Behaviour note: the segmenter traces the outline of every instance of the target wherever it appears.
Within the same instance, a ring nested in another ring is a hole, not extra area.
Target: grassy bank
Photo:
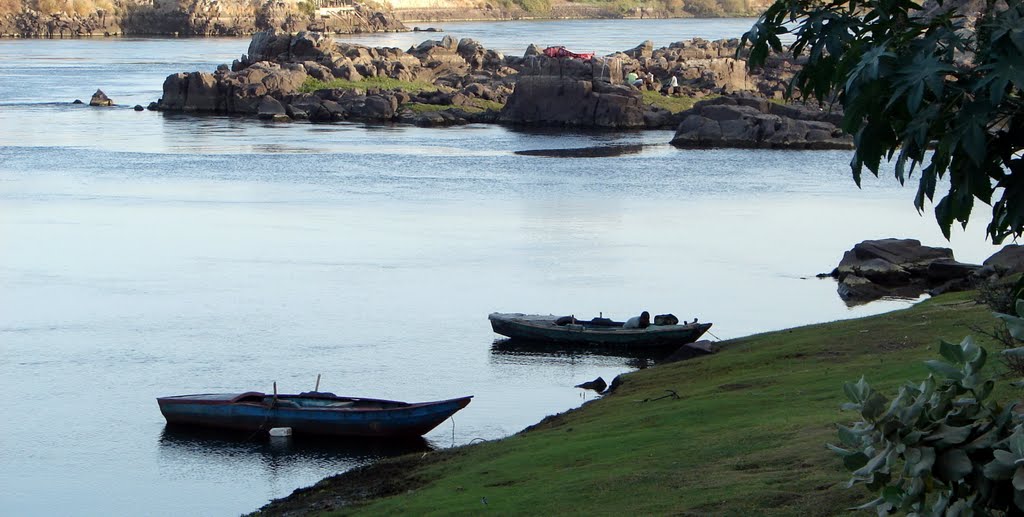
[[[928,374],[921,361],[936,358],[939,338],[958,343],[975,325],[990,330],[996,321],[985,307],[973,302],[972,293],[941,296],[905,310],[862,319],[809,326],[732,340],[720,354],[630,373],[616,393],[565,414],[550,417],[529,430],[503,440],[391,460],[324,481],[265,508],[267,514],[290,511],[305,513],[381,515],[475,514],[484,511],[508,515],[665,515],[834,515],[871,498],[860,488],[844,489],[845,473],[838,458],[823,446],[836,440],[834,422],[853,420],[853,415],[840,412],[843,382],[866,376],[873,386],[891,395],[905,379],[921,380]],[[1017,396],[1003,383],[999,399]],[[680,399],[661,398],[668,390],[676,390]],[[995,351],[993,346],[974,333],[980,343]]]
[[[318,90],[327,89],[360,90],[365,91],[370,89],[389,90],[399,89],[411,93],[416,93],[426,91],[437,91],[438,87],[428,82],[422,81],[406,81],[378,76],[355,81],[340,79],[324,82],[311,77],[307,78],[300,87],[299,91],[303,93],[312,93]]]

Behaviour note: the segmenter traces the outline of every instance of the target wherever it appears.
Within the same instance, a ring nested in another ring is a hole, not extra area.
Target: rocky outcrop
[[[173,111],[224,113],[256,115],[267,97],[274,99],[282,96],[282,92],[296,92],[308,75],[302,65],[292,63],[280,64],[262,61],[236,72],[221,69],[214,73],[198,72],[174,74],[166,78],[163,87],[163,96],[154,108]]]
[[[762,98],[740,95],[719,98],[698,102],[694,107],[683,114],[672,143],[676,147],[691,148],[722,147],[796,149],[853,149],[853,139],[836,127],[841,115],[817,109],[792,105],[780,105]]]
[[[1006,246],[983,262],[983,266],[992,269],[993,273],[1003,276],[1009,276],[1018,273],[1024,273],[1024,245],[1011,244]]]
[[[98,89],[93,95],[90,100],[89,104],[90,106],[105,107],[113,106],[115,104],[113,102],[102,90]]]
[[[29,38],[69,38],[89,36],[109,36],[121,34],[120,17],[110,12],[99,10],[88,15],[70,14],[64,12],[54,13],[45,13],[33,10],[29,8],[25,8],[16,14],[0,14],[0,36],[5,36]]]
[[[505,123],[543,125],[548,126],[556,125],[613,128],[644,128],[644,105],[641,94],[637,89],[622,84],[621,65],[616,59],[593,59],[588,62],[571,58],[550,58],[542,56],[527,57],[513,92],[498,118]]]
[[[884,297],[896,297],[915,298],[925,293],[937,294],[944,292],[968,289],[981,279],[988,277],[994,271],[978,265],[962,263],[955,260],[951,249],[923,246],[917,239],[884,239],[863,241],[845,253],[840,263],[830,275],[839,281],[838,294],[850,304],[862,303]]]
[[[220,65],[217,71],[173,74],[165,81],[163,97],[151,106],[155,109],[257,115],[264,96],[270,96],[282,105],[284,112],[265,112],[264,118],[275,120],[300,119],[321,122],[343,120],[403,121],[429,127],[474,122],[607,128],[662,128],[678,126],[678,119],[665,110],[645,104],[642,90],[657,89],[675,73],[695,69],[677,87],[700,95],[733,90],[741,86],[757,88],[764,75],[735,75],[743,63],[730,57],[736,50],[735,41],[710,42],[698,39],[655,50],[650,42],[610,56],[588,59],[547,57],[536,45],[530,45],[522,57],[503,55],[470,38],[456,39],[448,34],[439,40],[427,40],[404,51],[396,48],[376,48],[337,42],[322,33],[272,30],[254,34],[247,53],[230,65]],[[371,86],[381,81],[368,81],[367,89],[353,88],[300,92],[300,87],[309,77],[327,84],[335,78],[355,82],[382,77],[416,84],[409,92],[396,88],[386,92]],[[818,142],[827,116],[814,112],[819,119],[788,125],[786,134],[806,147],[826,145]],[[775,118],[797,110],[750,97],[749,102],[766,110]],[[624,78],[634,72],[646,79],[639,87],[625,84]],[[728,142],[745,147],[760,145],[740,139],[755,133],[747,132]],[[716,103],[736,105],[740,101],[727,100]]]
[[[95,8],[94,12],[83,14],[63,12],[39,12],[30,8],[30,3],[24,1],[21,11],[0,15],[0,36],[27,37],[74,37],[107,35],[240,36],[262,30],[275,29],[292,31],[307,30],[336,33],[348,33],[406,31],[406,27],[391,12],[357,3],[345,8],[326,8],[316,12],[302,9],[297,2],[277,0],[259,0],[252,2],[236,0],[116,0],[112,9]],[[68,4],[69,10],[85,8],[78,4]]]

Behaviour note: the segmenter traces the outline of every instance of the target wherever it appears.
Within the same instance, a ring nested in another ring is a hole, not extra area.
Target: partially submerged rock
[[[99,88],[92,96],[89,103],[90,106],[106,107],[114,105],[113,101],[101,90]]]
[[[575,387],[583,389],[588,389],[599,392],[603,392],[607,387],[607,383],[602,377],[598,377],[592,381],[585,382],[575,386]]]
[[[1009,245],[985,261],[986,266],[957,262],[949,248],[923,246],[917,239],[883,239],[863,241],[845,253],[839,265],[830,275],[839,281],[838,294],[849,304],[863,303],[885,297],[915,298],[925,293],[936,294],[973,288],[979,281],[1000,274],[1008,274],[1024,270],[1023,255],[1018,245]]]
[[[830,113],[815,108],[776,104],[765,99],[744,95],[738,96],[722,97],[700,102],[683,114],[671,143],[677,147],[690,148],[725,147],[744,148],[807,149],[853,149],[853,140],[836,126],[837,117]]]

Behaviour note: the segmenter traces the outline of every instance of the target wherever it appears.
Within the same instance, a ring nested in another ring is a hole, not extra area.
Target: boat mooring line
[[[709,330],[707,330],[706,333],[710,335],[719,341],[722,341],[722,339],[715,335]]]

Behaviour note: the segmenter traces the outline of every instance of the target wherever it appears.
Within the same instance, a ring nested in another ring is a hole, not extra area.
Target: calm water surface
[[[127,106],[157,99],[164,76],[182,70],[208,70],[245,52],[246,40],[119,40],[0,41],[0,315],[0,375],[4,387],[0,481],[0,515],[218,515],[242,513],[326,476],[393,454],[498,438],[592,398],[572,386],[602,375],[606,380],[643,364],[643,359],[494,349],[487,312],[512,311],[627,317],[644,309],[715,322],[714,336],[728,338],[803,324],[872,314],[907,305],[907,301],[888,301],[849,309],[836,297],[834,282],[812,276],[831,269],[853,243],[869,238],[914,237],[932,245],[950,245],[960,260],[980,261],[992,253],[980,224],[943,241],[930,215],[918,216],[910,204],[914,192],[889,178],[866,178],[863,191],[852,185],[845,152],[678,150],[666,145],[672,133],[524,132],[484,125],[434,130],[400,126],[273,124],[228,117],[195,118],[129,110]],[[417,400],[476,395],[472,404],[419,442],[390,445],[356,442],[265,441],[165,429],[155,396],[200,392],[310,388],[322,372],[321,388],[345,394]],[[448,31],[509,52],[536,41],[610,53],[652,38],[658,46],[691,36],[724,37],[744,31],[749,20],[675,20],[444,24]],[[514,151],[640,143],[642,152],[614,158],[560,159],[516,155]],[[74,98],[86,99],[100,87],[123,107],[99,109],[67,104]],[[405,47],[427,34],[363,36],[359,41]]]

